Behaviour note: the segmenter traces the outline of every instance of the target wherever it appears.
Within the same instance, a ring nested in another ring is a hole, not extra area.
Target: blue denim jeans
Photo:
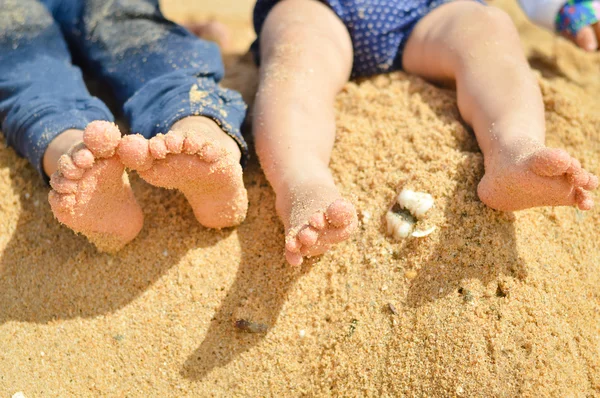
[[[218,87],[224,71],[219,50],[215,44],[197,38],[180,26],[165,19],[158,6],[158,0],[0,0],[0,115],[1,129],[9,145],[42,173],[42,159],[49,143],[59,134],[68,129],[84,129],[89,122],[96,120],[113,121],[114,117],[105,104],[89,93],[83,80],[81,68],[110,88],[129,123],[132,133],[139,133],[148,138],[167,131],[179,119],[193,115],[212,117],[239,145],[243,154],[247,154],[247,147],[240,133],[240,127],[245,116],[246,106],[238,92]]]

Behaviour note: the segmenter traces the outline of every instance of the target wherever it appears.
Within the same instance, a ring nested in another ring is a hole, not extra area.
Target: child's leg
[[[123,168],[118,160],[112,157],[116,144],[112,145],[112,153],[101,145],[87,149],[81,145],[73,147],[83,140],[101,144],[100,139],[106,131],[120,139],[120,132],[111,122],[114,118],[104,104],[89,94],[83,81],[80,70],[72,65],[69,52],[59,29],[46,8],[36,0],[0,1],[0,92],[0,119],[8,144],[25,157],[44,175],[48,176],[58,170],[53,181],[56,191],[51,192],[49,199],[56,218],[72,229],[85,235],[100,248],[110,250],[117,249],[135,237],[142,226],[142,212],[134,198]]]
[[[276,193],[277,209],[286,229],[286,256],[291,265],[301,264],[303,256],[319,254],[328,249],[330,245],[348,238],[356,225],[356,215],[354,207],[340,196],[328,167],[335,136],[334,98],[349,78],[352,65],[352,46],[347,30],[334,13],[320,2],[313,0],[287,0],[279,3],[271,10],[262,29],[260,41],[261,56],[260,81],[254,112],[254,132],[257,152],[266,175]]]
[[[580,163],[563,150],[546,148],[544,108],[539,88],[522,51],[518,35],[509,17],[500,10],[472,2],[458,1],[438,7],[417,24],[404,49],[403,62],[405,70],[430,79],[456,81],[459,108],[462,116],[473,127],[485,160],[485,174],[478,188],[479,198],[491,208],[508,211],[548,205],[576,205],[582,209],[589,209],[594,204],[589,191],[598,186],[598,179],[583,169]]]
[[[243,183],[240,156],[246,147],[239,130],[245,115],[245,106],[239,94],[217,86],[224,72],[217,44],[198,39],[186,30],[166,20],[160,12],[157,0],[134,0],[124,1],[86,0],[77,3],[79,7],[58,9],[55,14],[67,36],[93,71],[110,84],[123,107],[133,132],[142,134],[123,137],[117,154],[125,165],[136,170],[149,183],[162,187],[181,190],[189,201],[199,222],[208,227],[222,228],[239,224],[245,217],[247,206],[247,195]]]

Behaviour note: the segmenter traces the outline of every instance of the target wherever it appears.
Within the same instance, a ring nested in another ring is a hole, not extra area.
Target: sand
[[[55,222],[46,199],[47,190],[31,167],[10,149],[0,148],[0,376],[0,396],[9,397],[20,391],[25,397],[108,396],[254,396],[600,397],[600,207],[584,214],[572,208],[543,208],[510,214],[490,210],[477,200],[476,185],[483,173],[482,158],[472,133],[459,118],[454,93],[401,73],[349,83],[338,97],[338,136],[331,165],[341,190],[359,207],[360,233],[320,258],[292,270],[283,259],[283,228],[274,212],[274,196],[254,158],[245,175],[251,205],[247,219],[239,228],[217,232],[199,226],[181,194],[151,187],[132,174],[132,185],[147,218],[141,235],[117,255],[100,254],[84,239]],[[592,172],[600,173],[600,99],[600,54],[587,54],[527,23],[512,1],[493,1],[510,12],[518,25],[530,61],[539,77],[547,112],[548,144],[567,148]],[[428,221],[439,228],[427,238],[397,242],[385,236],[384,217],[396,194],[404,187],[431,193],[436,200]],[[228,84],[239,89],[250,99],[255,88],[256,70],[244,52],[252,38],[249,22],[250,0],[223,1],[222,20],[235,30],[235,52],[227,55]],[[164,6],[176,20],[220,16],[211,2],[169,0]],[[235,320],[253,321],[258,331],[265,325],[267,333],[246,333],[235,328]]]

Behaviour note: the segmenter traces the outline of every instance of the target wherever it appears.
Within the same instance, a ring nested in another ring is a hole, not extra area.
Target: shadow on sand
[[[137,238],[116,255],[100,253],[82,236],[77,236],[54,220],[47,199],[48,191],[37,174],[23,159],[19,159],[11,149],[0,149],[0,169],[6,168],[10,170],[10,180],[12,191],[18,194],[18,202],[13,205],[21,209],[10,239],[0,257],[0,324],[12,320],[43,323],[58,319],[70,319],[76,317],[93,317],[113,312],[125,306],[146,290],[173,266],[191,249],[212,246],[229,234],[232,230],[217,232],[203,228],[197,223],[190,208],[181,194],[149,186],[134,175],[132,183],[136,196],[144,209],[145,217],[145,227]],[[150,235],[150,228],[155,232]]]

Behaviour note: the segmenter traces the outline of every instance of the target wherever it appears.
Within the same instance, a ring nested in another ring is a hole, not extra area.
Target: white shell
[[[437,229],[435,228],[437,227],[433,226],[426,230],[418,230],[413,232],[412,235],[414,237],[419,238],[427,236],[434,232]]]
[[[414,217],[418,218],[422,217],[425,213],[433,207],[434,203],[433,197],[430,194],[422,192],[417,192],[407,189],[403,189],[397,197],[397,201],[400,206],[410,211],[410,212]]]
[[[411,233],[413,229],[414,224],[405,218],[389,210],[386,215],[387,229],[388,235],[392,235],[397,240],[408,237]]]

